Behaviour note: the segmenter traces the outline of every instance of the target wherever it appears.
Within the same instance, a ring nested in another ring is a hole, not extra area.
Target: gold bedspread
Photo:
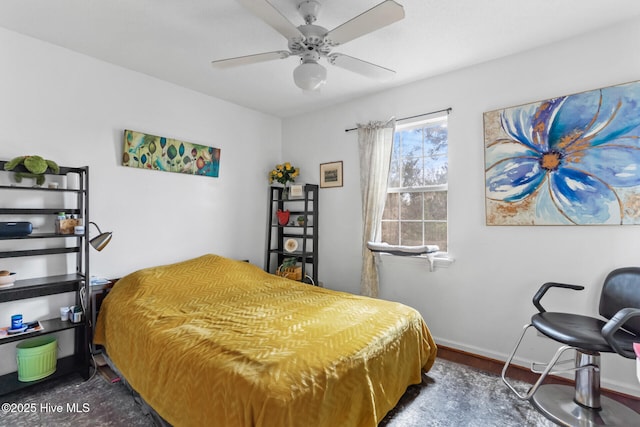
[[[103,302],[97,323],[94,342],[104,346],[113,363],[136,391],[167,421],[175,426],[359,426],[375,426],[397,402],[408,385],[421,382],[421,371],[429,369],[435,360],[436,346],[420,314],[406,305],[319,288],[271,275],[250,264],[213,255],[207,255],[187,261],[138,271],[119,280]]]

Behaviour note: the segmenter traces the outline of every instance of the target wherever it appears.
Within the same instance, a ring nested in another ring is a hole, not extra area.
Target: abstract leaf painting
[[[484,113],[486,222],[490,225],[614,225],[640,224],[640,82],[633,82]]]
[[[122,162],[123,166],[189,174],[213,177],[219,177],[220,149],[206,146],[129,130],[125,130]]]

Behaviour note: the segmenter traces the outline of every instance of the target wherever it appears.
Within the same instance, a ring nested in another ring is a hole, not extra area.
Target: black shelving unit
[[[283,187],[273,186],[269,187],[269,202],[266,247],[264,271],[274,273],[286,258],[295,257],[302,268],[302,281],[318,285],[318,185],[306,183],[303,187],[303,196],[299,198],[291,198],[283,199]],[[276,214],[278,210],[290,210],[289,224],[280,225]],[[292,252],[285,250],[285,242],[289,239],[295,239],[298,243],[298,248]],[[297,217],[303,217],[302,226],[297,223]]]
[[[54,374],[43,379],[29,382],[18,382],[18,373],[14,372],[0,376],[0,396],[5,394],[73,373],[79,373],[84,379],[89,379],[89,341],[90,331],[88,319],[89,283],[89,172],[88,167],[60,167],[60,171],[57,175],[67,176],[68,181],[72,176],[77,176],[77,188],[51,188],[39,186],[29,186],[30,180],[14,185],[0,185],[0,192],[3,202],[0,206],[0,221],[14,221],[16,217],[41,217],[52,216],[61,211],[77,215],[86,227],[83,235],[55,233],[53,229],[34,232],[26,236],[0,236],[0,241],[6,241],[0,254],[0,259],[23,257],[48,257],[54,255],[75,254],[75,270],[62,274],[16,280],[13,286],[0,289],[0,303],[71,292],[75,292],[75,305],[85,305],[82,322],[76,323],[60,320],[59,313],[54,313],[55,317],[48,319],[39,319],[43,327],[42,331],[0,338],[0,345],[67,330],[74,330],[74,354],[57,360],[56,370]],[[27,194],[30,199],[50,193],[61,194],[59,206],[43,208],[23,208],[11,207],[12,202],[16,204]],[[26,172],[21,167],[9,172],[4,171],[5,161],[0,161],[0,173]],[[28,271],[19,271],[20,277],[29,277]],[[31,243],[29,249],[22,246],[27,242]],[[46,262],[56,262],[53,257]],[[8,322],[9,316],[1,323]],[[73,197],[63,197],[69,193]],[[36,320],[26,317],[30,321]]]

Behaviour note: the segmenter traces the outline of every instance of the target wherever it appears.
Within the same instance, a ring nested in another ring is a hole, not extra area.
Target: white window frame
[[[446,256],[449,251],[449,243],[448,192],[448,176],[447,183],[443,184],[408,187],[387,187],[387,194],[396,193],[416,193],[447,192],[447,218],[443,220],[432,220],[424,219],[424,205],[423,208],[423,220],[406,220],[403,222],[410,222],[423,224],[428,223],[447,223],[447,250],[436,253],[436,256]],[[448,124],[448,114],[443,115],[433,116],[423,119],[396,125],[396,132],[425,127],[426,125],[443,121]],[[400,217],[398,221],[398,228],[399,244],[402,245],[402,225],[403,221]],[[430,242],[425,240],[424,230],[422,236],[423,244],[430,244]],[[388,220],[382,219],[380,224],[387,222],[394,222],[397,220]],[[447,167],[449,163],[449,151],[447,146]]]

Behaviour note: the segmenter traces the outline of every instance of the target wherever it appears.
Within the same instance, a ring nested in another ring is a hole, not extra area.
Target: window
[[[448,137],[447,116],[444,116],[397,126],[394,139],[386,201],[382,219],[382,241],[394,245],[407,245],[411,246],[429,244],[438,245],[441,251],[447,252]]]

